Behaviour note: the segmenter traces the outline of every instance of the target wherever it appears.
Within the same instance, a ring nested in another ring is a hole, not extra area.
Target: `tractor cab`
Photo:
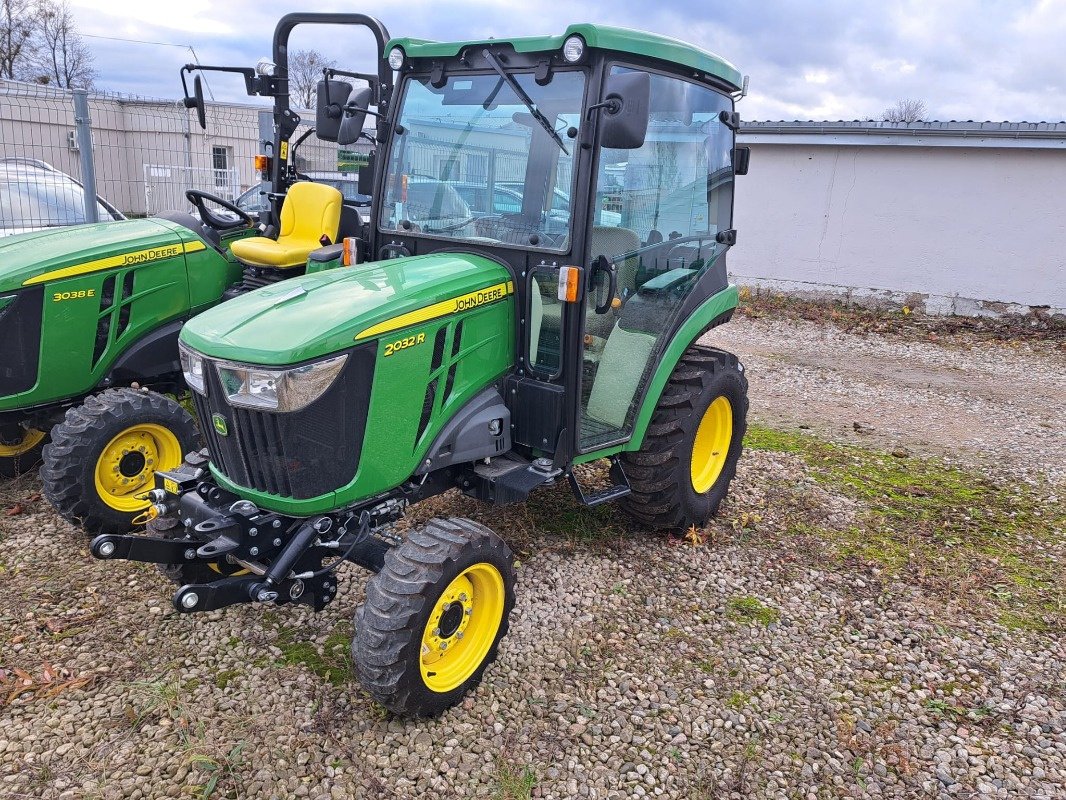
[[[513,278],[517,316],[515,371],[508,379],[515,448],[562,465],[616,449],[633,436],[641,401],[659,353],[691,311],[727,286],[725,252],[735,240],[732,219],[736,116],[732,107],[743,80],[731,65],[694,47],[660,36],[591,25],[573,25],[561,36],[449,44],[397,38],[388,43],[388,61],[400,78],[391,113],[378,119],[372,228],[366,244],[371,261],[459,250],[486,256],[504,266]],[[362,134],[365,94],[346,103],[338,135],[343,144]]]

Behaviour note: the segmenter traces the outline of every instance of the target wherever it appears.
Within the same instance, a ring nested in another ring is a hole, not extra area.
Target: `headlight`
[[[347,359],[347,353],[322,361],[289,369],[273,370],[253,366],[219,362],[217,368],[222,387],[231,405],[236,406],[282,412],[298,411],[318,399],[332,384],[341,371]]]
[[[573,35],[565,40],[562,51],[564,59],[569,63],[576,63],[583,57],[585,48],[585,43],[581,36]]]
[[[402,48],[398,47],[394,47],[389,53],[387,61],[389,65],[393,70],[397,71],[401,69],[404,63],[405,58],[405,54]]]
[[[185,380],[190,389],[201,394],[205,394],[204,371],[204,358],[199,354],[189,349],[183,344],[179,342],[179,354],[181,365]]]

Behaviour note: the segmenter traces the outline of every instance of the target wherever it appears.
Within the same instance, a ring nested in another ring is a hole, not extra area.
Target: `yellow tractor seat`
[[[240,262],[250,266],[286,269],[305,265],[310,252],[322,246],[321,238],[324,234],[331,243],[335,243],[338,233],[343,198],[340,190],[327,185],[310,182],[297,182],[290,187],[282,205],[279,234],[276,240],[263,237],[252,237],[232,242],[231,251]]]

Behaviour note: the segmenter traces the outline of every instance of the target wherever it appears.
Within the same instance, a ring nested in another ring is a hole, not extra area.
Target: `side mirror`
[[[348,101],[352,88],[351,84],[343,81],[327,80],[320,80],[317,85],[316,121],[315,127],[316,135],[320,140],[333,142],[337,141],[343,118],[343,110]]]
[[[362,88],[353,92],[348,103],[344,106],[344,114],[341,121],[338,135],[336,140],[339,145],[348,145],[357,141],[363,129],[372,94],[371,88]]]
[[[196,75],[193,84],[193,97],[186,96],[183,100],[183,103],[186,108],[195,108],[198,123],[202,129],[206,129],[206,112],[201,75]]]
[[[750,159],[750,147],[744,146],[742,147],[735,147],[733,151],[733,163],[735,175],[746,175],[748,171]]]
[[[610,75],[607,79],[600,118],[600,143],[602,147],[614,149],[637,149],[644,144],[649,120],[650,76],[647,72],[627,72]]]

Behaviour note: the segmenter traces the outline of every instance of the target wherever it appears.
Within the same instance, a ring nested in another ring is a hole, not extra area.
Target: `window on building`
[[[231,182],[229,178],[230,152],[230,148],[222,146],[212,146],[212,165],[214,172],[215,186],[218,188],[226,188]]]

